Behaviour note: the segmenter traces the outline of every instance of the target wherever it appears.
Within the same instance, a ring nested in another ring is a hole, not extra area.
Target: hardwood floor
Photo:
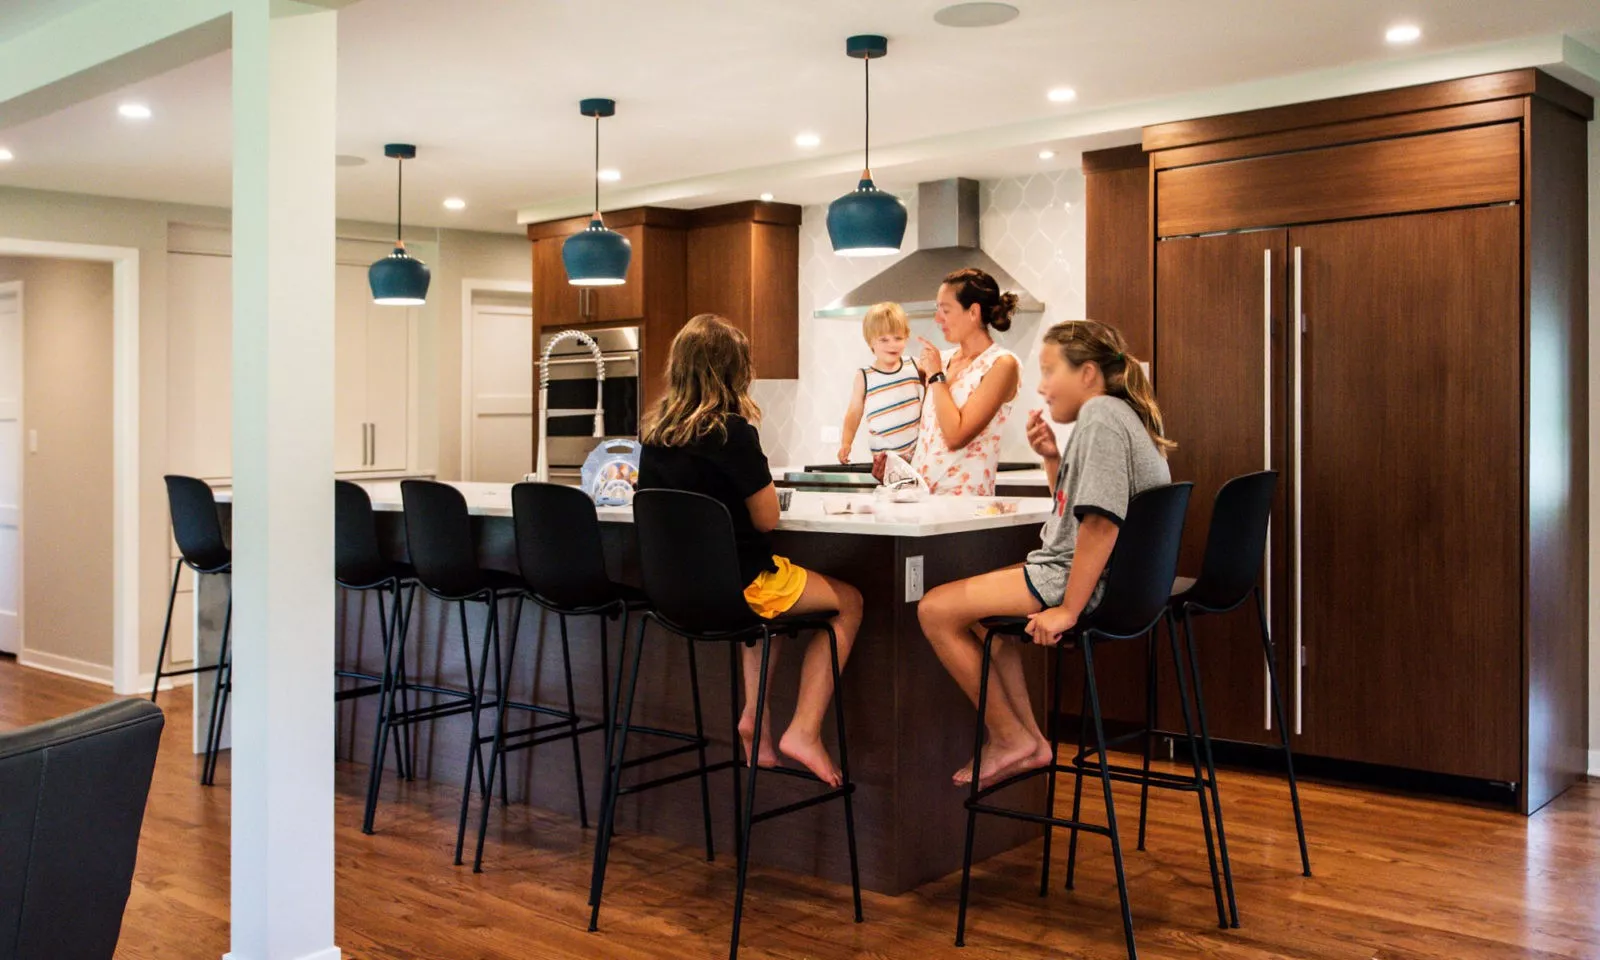
[[[1580,785],[1530,820],[1507,811],[1309,783],[1301,786],[1315,878],[1301,878],[1286,790],[1278,779],[1225,771],[1223,789],[1242,928],[1217,930],[1193,797],[1159,792],[1152,797],[1149,853],[1132,851],[1138,792],[1118,787],[1140,956],[1150,958],[1449,960],[1600,957],[1600,785]],[[386,960],[724,957],[734,882],[731,851],[709,866],[695,850],[640,836],[620,836],[614,848],[601,933],[585,932],[591,836],[566,818],[519,806],[493,818],[485,874],[450,866],[457,793],[418,783],[387,788],[373,838],[358,831],[366,767],[341,762],[337,780],[338,941],[347,958]],[[1098,838],[1083,838],[1077,892],[1059,889],[1067,846],[1060,836],[1049,898],[1037,897],[1038,843],[990,861],[975,870],[967,949],[952,947],[959,874],[897,899],[865,894],[866,924],[849,923],[849,889],[783,872],[753,871],[740,956],[751,958],[1118,958],[1124,955],[1108,847]],[[228,949],[228,763],[224,757],[215,789],[197,786],[199,759],[190,755],[187,690],[162,695],[169,721],[144,826],[137,873],[117,955],[120,960],[215,960]],[[0,657],[0,729],[11,729],[106,699],[106,689],[20,667]],[[954,791],[928,802],[961,802]]]

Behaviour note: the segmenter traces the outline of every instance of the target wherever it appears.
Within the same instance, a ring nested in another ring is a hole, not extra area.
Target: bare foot
[[[1052,762],[1050,743],[1042,738],[1031,738],[1020,743],[1014,747],[989,741],[985,746],[980,786],[985,787],[1008,776],[1044,766]],[[969,762],[953,775],[952,780],[958,786],[970,785],[972,777],[972,766]]]
[[[792,728],[783,735],[778,747],[784,755],[803,765],[827,785],[838,788],[842,783],[842,777],[819,737],[806,737]]]
[[[753,714],[746,714],[742,716],[738,727],[746,765],[750,764],[755,727]],[[770,724],[766,727],[761,738],[758,763],[761,768],[771,768],[777,766],[780,762],[771,742]]]

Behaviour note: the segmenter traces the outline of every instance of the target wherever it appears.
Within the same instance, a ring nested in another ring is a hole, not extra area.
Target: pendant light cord
[[[402,213],[403,193],[403,158],[397,158],[397,212],[396,241],[397,247],[403,243],[402,234],[402,227],[403,217]]]
[[[864,57],[864,101],[865,105],[864,142],[864,169],[870,172],[870,67],[871,57]]]
[[[594,117],[595,121],[594,146],[594,212],[597,219],[599,215],[599,160],[600,138],[600,115],[597,110]]]

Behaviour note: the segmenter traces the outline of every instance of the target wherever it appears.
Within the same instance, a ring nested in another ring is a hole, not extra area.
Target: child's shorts
[[[774,618],[788,612],[800,598],[806,586],[807,572],[804,568],[792,563],[785,557],[774,555],[772,559],[777,569],[763,572],[744,589],[744,597],[752,610],[759,616],[766,619]]]

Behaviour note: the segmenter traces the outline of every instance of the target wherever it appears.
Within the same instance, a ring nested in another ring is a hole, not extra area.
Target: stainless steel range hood
[[[1001,290],[1016,293],[1019,299],[1017,313],[1042,313],[1045,307],[979,247],[979,224],[978,181],[962,178],[919,183],[917,202],[918,249],[844,295],[831,306],[814,311],[815,318],[860,317],[871,305],[884,301],[898,301],[911,318],[928,318],[935,313],[935,296],[942,279],[952,271],[969,267],[981,269],[995,278]]]

